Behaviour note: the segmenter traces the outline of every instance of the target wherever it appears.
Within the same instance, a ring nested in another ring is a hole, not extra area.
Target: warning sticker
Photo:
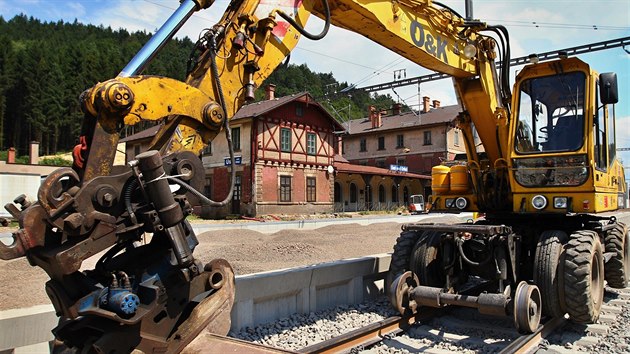
[[[255,16],[261,19],[269,16],[270,13],[275,9],[281,10],[285,13],[293,18],[297,15],[298,10],[302,5],[303,0],[261,0],[255,12]],[[277,24],[272,31],[272,34],[281,42],[282,42],[289,28],[290,24],[278,15],[276,18]]]

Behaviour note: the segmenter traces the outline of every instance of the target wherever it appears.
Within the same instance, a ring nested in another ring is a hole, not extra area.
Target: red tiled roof
[[[404,129],[430,125],[447,123],[453,121],[461,110],[460,105],[454,105],[436,108],[432,108],[429,112],[421,113],[417,116],[418,113],[408,112],[398,115],[382,116],[382,123],[381,127],[373,128],[369,118],[364,118],[352,120],[347,122],[347,126],[348,134],[352,135],[357,134],[364,134],[372,132],[378,132],[396,129]]]
[[[335,163],[339,162],[344,163],[349,163],[349,161],[345,158],[342,156],[338,154],[335,154],[333,158],[333,162]]]
[[[411,173],[405,172],[398,172],[392,171],[388,169],[371,166],[358,165],[347,163],[339,162],[335,161],[334,166],[338,172],[345,173],[350,173],[365,174],[386,176],[390,176],[392,177],[397,176],[409,178],[413,178],[430,180],[432,178],[430,176]]]
[[[292,95],[276,98],[272,100],[265,100],[257,102],[242,106],[235,114],[231,120],[235,120],[244,118],[255,117],[266,113],[273,110],[302,96],[308,93],[300,93]],[[313,100],[314,104],[316,102]]]
[[[308,92],[301,92],[292,95],[276,98],[272,100],[265,100],[249,104],[241,107],[235,114],[231,120],[235,120],[261,116],[282,106],[293,101],[305,101],[321,110],[329,119],[336,126],[335,130],[344,130],[344,127],[337,122],[324,107],[317,102]]]

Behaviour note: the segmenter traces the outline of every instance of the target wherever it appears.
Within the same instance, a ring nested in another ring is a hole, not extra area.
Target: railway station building
[[[430,195],[430,167],[465,150],[458,143],[458,134],[452,124],[459,110],[458,106],[440,107],[437,101],[420,112],[400,113],[400,106],[395,106],[391,115],[372,108],[368,117],[341,124],[307,92],[276,98],[274,85],[265,87],[265,99],[242,107],[230,121],[231,133],[235,155],[236,186],[231,203],[223,208],[198,207],[197,211],[203,218],[222,218],[228,215],[255,216],[281,214],[305,214],[362,211],[367,210],[394,210],[405,205],[409,196],[417,194]],[[206,171],[204,194],[215,201],[222,201],[229,192],[231,163],[226,140],[222,132],[200,154]],[[127,155],[129,159],[145,150],[157,128],[151,128],[125,138]]]

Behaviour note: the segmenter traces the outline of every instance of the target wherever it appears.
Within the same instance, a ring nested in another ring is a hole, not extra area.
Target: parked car
[[[425,204],[424,200],[423,195],[412,195],[409,197],[408,204],[408,209],[411,214],[425,213]]]

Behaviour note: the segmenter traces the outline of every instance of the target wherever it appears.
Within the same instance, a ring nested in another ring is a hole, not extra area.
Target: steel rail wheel
[[[540,323],[542,307],[541,304],[541,295],[537,286],[521,281],[516,289],[514,303],[514,321],[516,328],[519,333],[526,334],[533,333],[538,327]]]
[[[411,270],[410,265],[412,253],[416,244],[426,233],[423,231],[403,231],[397,239],[393,249],[394,249],[391,258],[390,266],[386,280],[386,289],[390,289],[390,286],[396,278],[408,270]]]

